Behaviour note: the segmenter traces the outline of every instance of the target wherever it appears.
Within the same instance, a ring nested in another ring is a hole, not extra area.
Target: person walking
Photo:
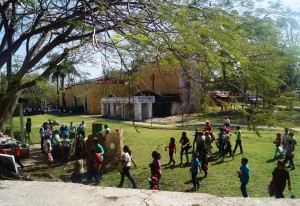
[[[196,190],[199,189],[200,185],[199,181],[196,179],[197,175],[201,169],[200,166],[200,161],[199,163],[197,152],[194,151],[192,154],[191,166],[190,170],[192,178],[193,187],[192,190]]]
[[[281,158],[283,155],[282,149],[279,148],[281,148],[281,144],[282,140],[281,135],[280,133],[277,133],[275,141],[272,142],[274,143],[276,147],[275,152],[273,159],[275,159],[278,152],[279,153]]]
[[[288,190],[291,190],[291,182],[289,173],[285,168],[285,164],[284,162],[279,160],[277,163],[277,166],[272,173],[272,181],[274,184],[276,189],[275,190],[275,197],[278,198],[284,198],[283,192],[284,192],[287,183],[288,185]]]
[[[234,155],[238,146],[239,146],[240,150],[240,153],[243,154],[242,139],[242,134],[240,128],[240,126],[236,126],[236,129],[235,134],[237,135],[236,137],[236,141],[235,141],[236,143],[233,151],[233,155]]]
[[[136,167],[136,165],[132,159],[131,151],[127,145],[126,144],[123,148],[123,151],[124,153],[119,160],[120,161],[122,161],[123,166],[124,164],[122,171],[120,172],[121,176],[121,179],[119,185],[116,187],[122,187],[124,186],[124,182],[125,176],[129,179],[132,184],[132,188],[136,189],[137,187],[137,185],[135,181],[130,172],[131,162],[132,160],[134,164]]]
[[[176,154],[176,149],[175,138],[171,137],[170,140],[169,146],[167,147],[166,148],[166,149],[169,148],[169,156],[170,160],[169,160],[168,164],[171,164],[173,161],[173,166],[175,165],[175,161],[173,157],[174,153]]]
[[[161,166],[161,154],[156,151],[153,151],[152,154],[153,161],[149,165],[151,172],[151,178],[154,177],[158,178],[157,179],[157,184],[159,190],[160,188],[159,182],[162,175]]]
[[[186,156],[186,164],[190,163],[189,162],[188,151],[190,148],[190,143],[188,138],[186,134],[186,132],[182,132],[182,135],[180,139],[180,142],[182,146],[181,145],[180,161],[181,163],[180,164],[182,165],[182,158],[184,152]]]
[[[241,163],[240,170],[238,172],[238,177],[240,178],[241,186],[240,188],[242,193],[243,197],[248,197],[248,193],[246,187],[247,183],[248,184],[250,176],[250,172],[248,164],[248,159],[246,158],[242,158]]]

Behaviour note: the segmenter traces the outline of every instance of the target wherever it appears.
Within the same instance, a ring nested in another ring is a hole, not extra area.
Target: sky
[[[89,64],[78,66],[78,69],[83,72],[87,72],[91,74],[92,75],[88,76],[88,79],[96,78],[102,76],[103,73],[101,68],[103,64],[104,63],[105,65],[105,61],[103,59],[103,58],[96,57],[95,59],[96,59],[95,61],[99,63],[99,66],[97,68],[94,66],[90,64]],[[300,14],[300,0],[281,0],[281,1],[284,5],[285,6],[290,8],[294,10],[299,12]],[[271,2],[276,2],[273,0],[268,0]],[[258,2],[260,1],[258,0],[257,0]],[[267,0],[266,1],[267,3]],[[121,65],[120,66],[121,68]]]

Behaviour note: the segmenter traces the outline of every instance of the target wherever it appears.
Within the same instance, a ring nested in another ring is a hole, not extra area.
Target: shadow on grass
[[[37,174],[31,174],[31,176],[34,176],[36,178],[49,179],[53,179],[53,178],[50,174],[46,173],[41,173]]]
[[[59,179],[65,182],[71,182],[71,174],[66,174],[65,175],[61,175],[60,174]]]
[[[219,161],[215,162],[211,165],[214,165],[212,166],[217,165],[228,162],[233,161],[233,159],[227,160],[223,159],[225,160],[221,159]]]
[[[272,163],[281,159],[283,159],[283,157],[277,156],[278,157],[268,159],[267,161],[266,159],[266,163]]]

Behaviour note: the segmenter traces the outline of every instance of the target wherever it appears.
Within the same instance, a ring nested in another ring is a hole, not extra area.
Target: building
[[[157,69],[157,67],[151,65],[131,75],[135,80],[128,81],[117,79],[110,79],[98,78],[79,83],[78,83],[65,89],[65,98],[67,107],[78,106],[83,106],[86,114],[100,114],[107,117],[114,118],[131,119],[140,120],[155,117],[167,116],[193,112],[195,111],[198,103],[197,95],[191,95],[191,92],[195,93],[201,86],[186,79],[179,69],[174,67],[164,67],[164,69]],[[124,75],[130,75],[125,73],[124,73]]]

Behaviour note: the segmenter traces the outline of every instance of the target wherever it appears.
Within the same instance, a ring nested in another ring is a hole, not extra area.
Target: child
[[[24,166],[20,160],[20,153],[21,153],[19,145],[15,142],[12,144],[13,148],[13,153],[15,160],[16,163],[20,165],[23,170],[24,168]]]
[[[204,138],[206,148],[208,152],[209,153],[211,158],[213,157],[212,150],[212,139],[209,133],[209,131],[205,131],[204,133],[205,139]]]
[[[287,183],[288,185],[288,190],[292,191],[291,190],[291,182],[289,173],[285,168],[285,163],[279,160],[277,163],[277,166],[272,173],[272,183],[274,183],[275,187],[275,194],[276,198],[284,198],[283,192],[285,189]]]
[[[84,169],[83,168],[83,156],[81,152],[76,155],[76,160],[74,164],[74,171],[71,178],[73,183],[78,183],[83,184]]]
[[[52,167],[51,166],[53,162],[53,158],[51,152],[52,150],[50,136],[46,135],[45,135],[45,140],[47,141],[44,141],[44,145],[43,146],[46,157],[47,157],[48,167]]]
[[[186,132],[182,132],[182,135],[180,140],[181,146],[182,144],[181,149],[180,157],[181,163],[180,163],[182,166],[182,157],[184,152],[186,156],[186,162],[187,160],[186,164],[190,163],[189,162],[188,153],[189,148],[190,150],[190,143],[188,138],[186,134]]]
[[[243,197],[248,197],[248,195],[246,187],[247,183],[249,182],[250,174],[248,163],[248,159],[246,158],[242,158],[241,162],[240,171],[238,171],[238,177],[240,178],[241,186],[240,188],[242,193]]]
[[[199,131],[197,127],[195,130],[194,137],[193,146],[193,150],[195,150],[195,144],[197,140],[199,133]]]
[[[283,153],[281,149],[280,149],[282,138],[281,139],[281,134],[279,133],[277,133],[275,141],[272,142],[274,143],[276,147],[275,151],[275,155],[274,155],[273,159],[275,159],[278,152],[279,153],[281,158],[283,155]]]
[[[200,163],[198,159],[197,153],[195,152],[193,152],[192,156],[191,165],[190,172],[191,170],[192,178],[193,186],[192,190],[194,190],[199,189],[200,185],[199,181],[196,180],[196,177],[200,170]]]
[[[122,171],[119,173],[121,173],[121,177],[120,184],[119,183],[118,187],[123,187],[124,181],[125,176],[129,177],[128,178],[131,182],[133,186],[132,188],[136,189],[137,187],[137,186],[134,179],[131,175],[130,172],[130,168],[132,159],[131,152],[128,146],[126,144],[123,148],[123,150],[124,154],[122,156],[119,161],[123,161],[123,166],[124,164]],[[134,162],[133,160],[134,165],[137,165]]]
[[[205,144],[203,136],[203,132],[199,132],[199,134],[196,141],[197,142],[197,146],[196,148],[199,155],[199,161],[200,161],[202,153],[205,148]]]
[[[170,160],[168,164],[171,164],[172,161],[174,166],[175,164],[175,160],[173,158],[174,152],[176,155],[176,151],[175,138],[171,137],[170,140],[169,147],[168,145],[169,150],[169,154]]]
[[[289,161],[291,168],[292,166],[291,170],[294,170],[295,168],[293,160],[294,157],[293,150],[294,152],[293,141],[292,139],[288,139],[287,141],[286,148],[286,154],[285,158],[283,162],[284,164],[288,163],[286,162]]]
[[[96,181],[95,185],[99,185],[101,180],[102,180],[102,160],[100,154],[94,151],[94,171],[93,175],[96,180]]]
[[[156,152],[158,151],[154,151],[152,152],[152,156],[153,160],[152,163],[149,164],[149,166],[151,170],[151,178],[154,177],[158,178],[157,179],[157,184],[159,189],[160,189],[159,186],[159,182],[162,175],[161,169],[161,165],[160,161],[161,157],[160,153]]]
[[[231,143],[229,139],[229,137],[227,134],[225,137],[224,135],[225,147],[223,154],[223,161],[224,159],[227,154],[228,152],[232,158],[233,160],[234,158],[232,151],[232,147]]]
[[[70,159],[70,141],[68,137],[68,134],[64,134],[64,136],[62,144],[64,151],[65,162],[68,166],[70,164],[68,163]]]
[[[158,182],[158,181],[157,177],[151,177],[149,180],[150,188],[148,189],[153,190],[159,190],[158,185],[157,186]]]
[[[93,165],[95,169],[94,170],[92,174],[95,177],[96,181],[96,185],[98,185],[102,179],[102,162],[104,159],[103,154],[104,156],[104,150],[102,146],[98,143],[98,139],[96,137],[93,141],[94,145],[92,151],[94,154],[94,162],[93,160],[94,165]]]
[[[242,141],[242,135],[240,130],[240,126],[236,126],[236,129],[235,134],[237,135],[236,138],[236,143],[235,147],[233,151],[233,155],[234,155],[238,146],[239,146],[240,150],[240,153],[243,154]]]
[[[52,154],[54,161],[58,161],[58,157],[60,145],[60,141],[59,132],[58,130],[56,131],[55,132],[55,133],[52,139],[53,145],[52,150]]]
[[[202,172],[203,170],[205,175],[204,178],[206,178],[208,174],[208,164],[207,151],[205,148],[202,152],[201,157],[201,166]]]
[[[223,127],[220,127],[219,129],[218,138],[218,142],[217,140],[219,152],[219,158],[223,157],[224,150],[225,144],[225,139],[226,133],[224,132]]]

